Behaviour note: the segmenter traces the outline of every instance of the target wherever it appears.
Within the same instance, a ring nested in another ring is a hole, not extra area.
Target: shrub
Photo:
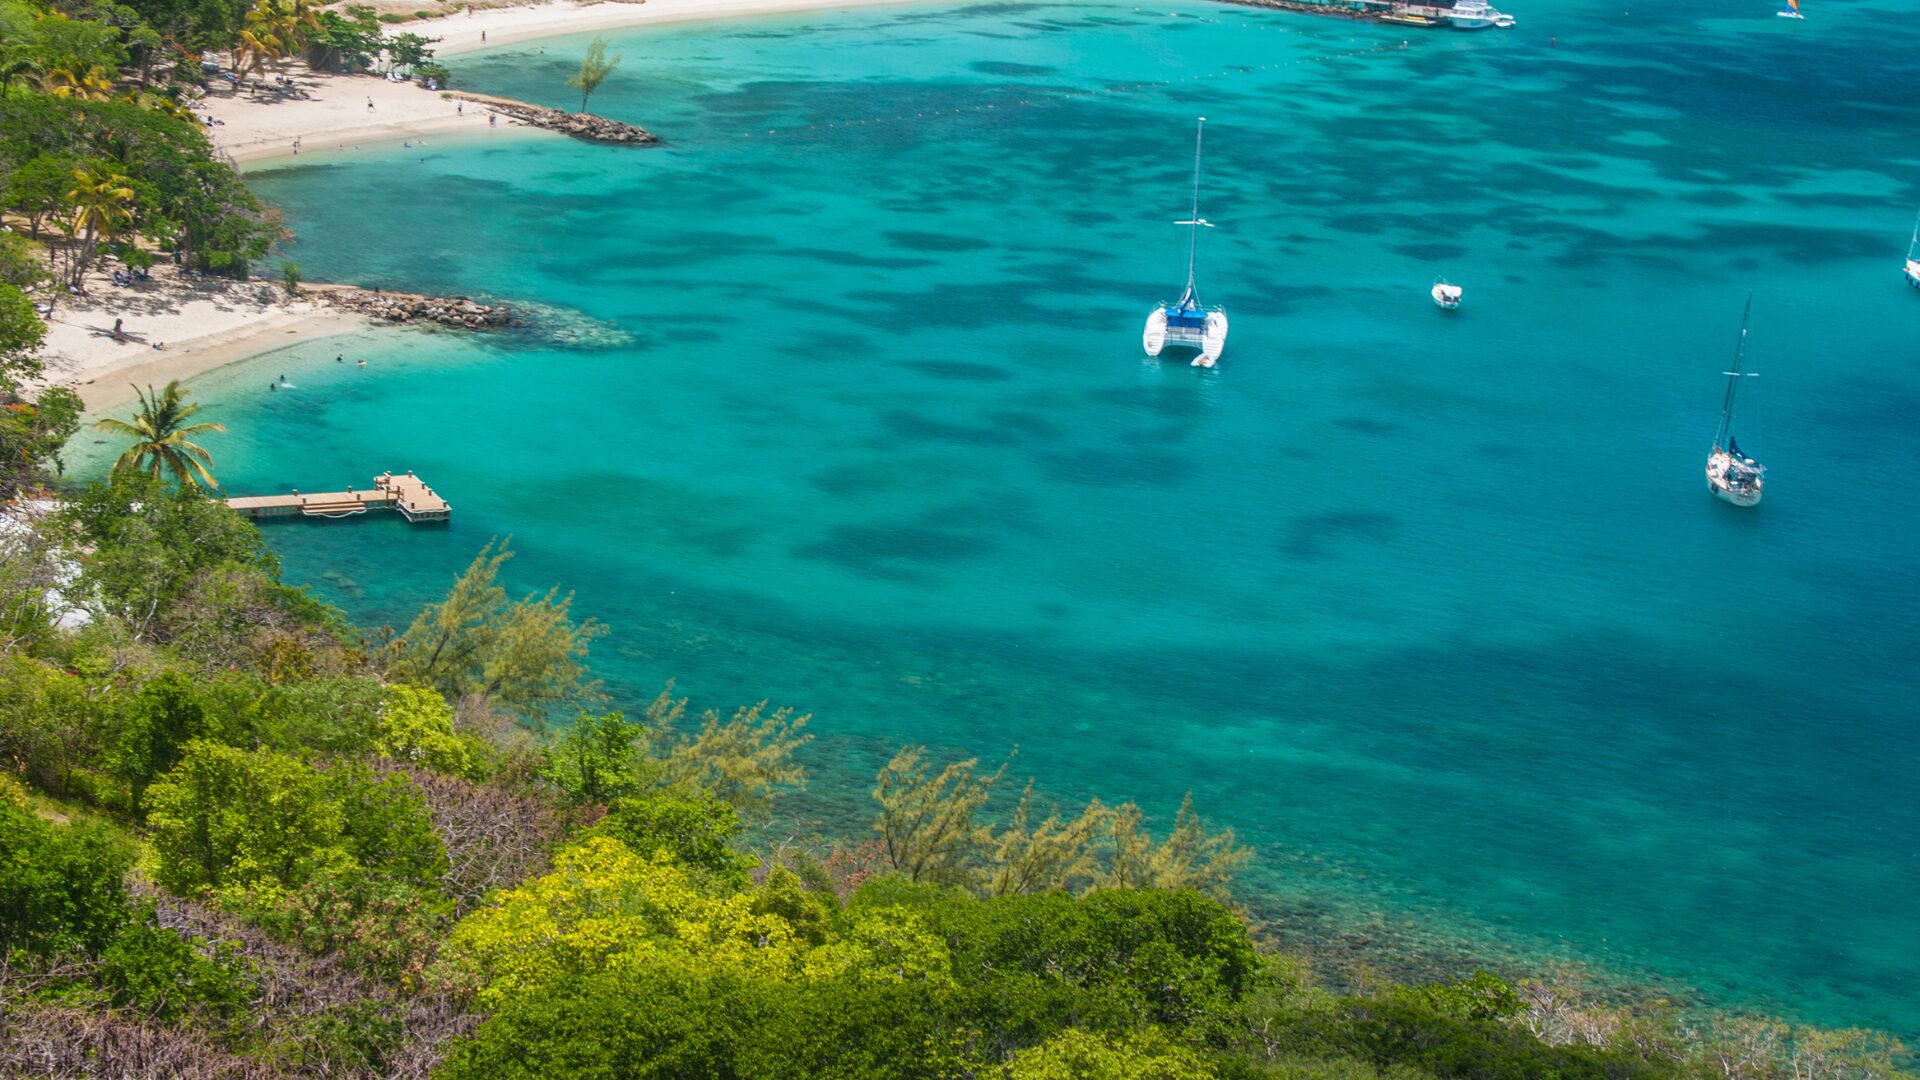
[[[350,865],[353,859],[341,845],[344,823],[341,806],[330,798],[324,779],[309,766],[274,751],[247,751],[195,739],[186,746],[179,765],[155,782],[146,797],[155,854],[155,879],[165,887],[184,894],[206,889],[288,889],[298,886],[320,867]]]
[[[7,798],[0,792],[0,960],[16,950],[44,958],[70,953],[96,953],[110,942],[128,917],[123,878],[132,861],[132,852],[103,827],[90,824],[56,825],[36,817],[18,796]]]

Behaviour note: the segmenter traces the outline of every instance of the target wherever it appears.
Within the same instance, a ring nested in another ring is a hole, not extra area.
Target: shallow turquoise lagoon
[[[517,135],[315,154],[258,176],[300,237],[288,250],[310,277],[537,301],[578,311],[577,343],[402,333],[303,344],[200,379],[198,392],[234,431],[214,446],[232,490],[321,489],[411,467],[454,502],[451,528],[371,521],[271,528],[291,572],[365,621],[405,620],[493,536],[513,535],[518,586],[564,585],[613,630],[593,658],[621,700],[639,701],[671,676],[701,704],[782,701],[815,713],[814,787],[788,809],[828,831],[860,830],[872,769],[901,742],[1015,762],[1061,801],[1137,799],[1165,821],[1183,793],[1258,847],[1262,908],[1328,944],[1445,955],[1448,941],[1540,960],[1575,958],[1717,1001],[1920,1033],[1920,761],[1914,413],[1920,381],[1920,295],[1901,286],[1898,267],[1920,196],[1920,93],[1908,77],[1920,32],[1899,4],[1809,3],[1804,24],[1773,18],[1767,0],[1672,4],[1531,0],[1511,33],[1425,33],[1176,0],[1147,9],[1096,3],[906,7],[615,34],[626,59],[593,108],[659,130],[668,144],[644,152]],[[1222,367],[1203,373],[1139,356],[1143,315],[1180,285],[1192,120],[1209,117],[1200,288],[1234,320]],[[1746,513],[1711,500],[1701,474],[1747,289],[1756,294],[1742,443],[1773,467],[1765,505]],[[465,85],[565,106],[583,37],[460,59]],[[1467,286],[1457,318],[1426,299],[1437,274]]]

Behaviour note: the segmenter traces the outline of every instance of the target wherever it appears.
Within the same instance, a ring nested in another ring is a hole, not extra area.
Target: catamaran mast
[[[1732,370],[1728,372],[1729,380],[1725,395],[1722,418],[1715,439],[1715,449],[1727,449],[1730,443],[1731,425],[1737,386],[1743,372],[1744,345],[1747,338],[1752,296],[1750,289],[1745,307]]]
[[[1187,220],[1175,224],[1190,226],[1188,279],[1181,306],[1185,307],[1189,302],[1197,308],[1198,300],[1195,291],[1195,266],[1197,246],[1197,229],[1202,226],[1212,227],[1211,223],[1201,218],[1198,213],[1198,193],[1200,178],[1205,117],[1199,117],[1196,132],[1196,145],[1192,184],[1191,216]]]
[[[1920,214],[1917,214],[1912,239],[1910,239],[1910,246],[1908,256],[1909,263],[1915,260],[1916,249],[1920,249]]]

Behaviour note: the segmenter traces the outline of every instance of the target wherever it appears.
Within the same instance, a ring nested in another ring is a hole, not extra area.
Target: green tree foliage
[[[10,497],[22,489],[49,481],[64,470],[61,452],[79,428],[82,403],[74,392],[63,386],[42,389],[34,402],[17,401],[0,406],[0,497]]]
[[[834,1080],[973,1076],[966,1032],[954,1029],[939,1006],[940,990],[926,983],[882,982],[845,978],[789,985],[753,980],[731,972],[660,966],[588,976],[558,984],[548,993],[517,999],[489,1016],[474,1037],[459,1044],[439,1074],[443,1080],[530,1080],[559,1076],[660,1080],[688,1077],[804,1077]]]
[[[658,773],[658,766],[648,754],[649,733],[644,723],[628,720],[618,712],[599,715],[583,715],[558,735],[546,752],[543,774],[576,803],[605,803],[629,796],[646,788]]]
[[[339,804],[328,796],[326,781],[308,765],[273,751],[246,751],[203,740],[187,743],[179,764],[150,787],[145,800],[155,853],[154,877],[166,888],[183,893],[225,889],[258,891],[273,894],[297,887],[320,868],[351,865],[352,857],[343,846],[344,815]]]
[[[375,748],[382,754],[441,772],[465,776],[475,767],[474,756],[468,743],[455,732],[453,711],[444,698],[433,689],[397,684],[387,688],[385,700],[380,709]]]
[[[433,829],[424,800],[405,773],[379,773],[363,763],[350,761],[332,765],[323,773],[329,797],[338,805],[341,819],[341,844],[360,866],[380,875],[420,886],[429,886],[448,869],[445,847]]]
[[[1217,1075],[1197,1053],[1174,1044],[1152,1028],[1120,1038],[1104,1037],[1070,1027],[1038,1046],[1013,1054],[1000,1074],[1008,1080],[1210,1080]]]
[[[1054,813],[1035,823],[1033,786],[1028,786],[1011,818],[999,830],[979,819],[1006,767],[980,775],[976,758],[948,764],[936,772],[922,747],[905,747],[878,774],[872,796],[881,806],[874,825],[888,865],[911,881],[961,886],[992,896],[1061,889],[1116,888],[1200,888],[1225,898],[1234,873],[1250,856],[1235,843],[1232,829],[1211,835],[1193,809],[1189,793],[1166,840],[1158,843],[1142,828],[1143,814],[1131,801],[1109,810],[1095,800],[1071,820]]]
[[[241,277],[281,233],[230,165],[215,157],[204,130],[183,109],[154,107],[130,100],[87,100],[84,96],[14,93],[0,96],[0,175],[8,176],[4,205],[27,216],[37,235],[41,224],[49,219],[75,226],[82,237],[97,208],[96,238],[102,225],[175,251],[192,268]],[[89,208],[85,217],[75,217],[76,200]],[[94,183],[81,184],[75,172],[85,173]]]
[[[617,839],[642,858],[650,859],[664,851],[683,867],[708,873],[725,886],[744,887],[756,860],[734,850],[744,826],[733,805],[710,797],[678,797],[670,794],[650,793],[614,800],[594,832]]]
[[[44,267],[44,257],[39,247],[16,233],[5,231],[0,233],[0,285],[9,285],[24,292],[29,291],[45,282],[47,277]],[[11,202],[5,195],[12,190],[12,177],[0,181],[0,200]]]
[[[891,867],[912,882],[972,885],[977,873],[974,863],[980,849],[991,841],[991,829],[975,820],[1007,766],[984,776],[977,774],[978,759],[951,763],[935,774],[922,746],[899,750],[878,776],[872,795],[882,808],[875,824]]]
[[[787,708],[766,712],[766,702],[739,709],[724,721],[714,709],[703,713],[697,732],[684,731],[687,700],[672,698],[671,685],[649,705],[645,721],[630,721],[621,713],[582,716],[552,742],[545,755],[544,775],[577,803],[603,803],[653,790],[703,794],[730,804],[740,813],[764,817],[779,790],[805,786],[806,773],[793,756],[811,738],[802,731],[808,719]]]
[[[580,90],[582,94],[581,112],[585,112],[589,98],[602,84],[622,60],[622,55],[618,54],[609,59],[606,54],[606,42],[597,36],[590,44],[577,72],[567,78],[568,85]]]
[[[1138,807],[1128,802],[1115,809],[1109,823],[1110,855],[1107,871],[1099,877],[1099,888],[1198,888],[1225,896],[1235,873],[1252,855],[1236,843],[1232,828],[1211,835],[1193,809],[1190,791],[1183,799],[1170,835],[1158,844],[1142,827],[1143,817]]]
[[[309,58],[317,69],[352,71],[369,68],[383,48],[382,32],[375,7],[349,4],[342,9],[330,9],[320,12],[320,27],[309,43]]]
[[[36,312],[29,297],[13,284],[0,284],[0,391],[10,392],[16,389],[22,380],[36,377],[43,372],[38,353],[47,328]]]
[[[158,394],[136,388],[139,405],[131,421],[105,417],[95,423],[96,430],[130,439],[132,443],[115,462],[113,469],[115,476],[142,472],[157,480],[165,473],[182,486],[203,485],[211,490],[219,485],[208,467],[213,461],[210,453],[188,438],[206,432],[226,432],[224,425],[211,422],[187,423],[200,407],[185,402],[189,392],[176,381],[172,381]]]
[[[192,1021],[227,1024],[244,1018],[256,992],[245,965],[232,951],[212,943],[188,941],[173,931],[156,925],[150,910],[141,917],[130,920],[101,955],[99,982],[113,1007],[136,1010],[160,1025],[174,1025]]]
[[[511,602],[497,580],[501,568],[512,554],[506,543],[489,543],[459,577],[445,599],[426,608],[385,650],[384,661],[390,680],[432,687],[452,702],[470,696],[508,708],[530,721],[542,721],[551,709],[589,699],[595,690],[588,684],[581,661],[603,628],[592,619],[574,623],[570,611],[572,596],[560,597],[557,589]]]
[[[280,625],[310,626],[327,616],[306,594],[278,584],[278,564],[254,526],[197,488],[183,486],[170,492],[148,477],[136,476],[94,485],[69,497],[59,517],[71,543],[88,551],[80,578],[66,591],[70,601],[122,626],[137,640],[190,644],[213,659],[255,659],[234,656],[234,651]]]
[[[184,674],[168,672],[149,680],[122,706],[123,725],[112,761],[116,772],[130,785],[133,806],[140,806],[153,779],[178,765],[191,739],[229,740],[239,733],[226,728],[216,716],[211,717],[200,687]]]
[[[37,818],[4,777],[0,777],[0,960],[15,952],[46,958],[72,953],[96,953],[112,941],[127,917],[123,878],[132,861],[132,852],[104,828],[90,824],[58,825]]]

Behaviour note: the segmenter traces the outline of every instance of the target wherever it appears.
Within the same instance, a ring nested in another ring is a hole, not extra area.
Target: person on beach
[[[373,99],[369,96],[367,99],[367,110],[371,112],[375,111],[375,107]]]
[[[456,101],[456,107],[457,115],[464,115],[464,100],[462,99]]]
[[[497,127],[497,114],[493,113],[489,113],[489,124],[490,128]]]
[[[483,30],[481,36],[482,41],[483,43],[487,41],[487,31]]]

